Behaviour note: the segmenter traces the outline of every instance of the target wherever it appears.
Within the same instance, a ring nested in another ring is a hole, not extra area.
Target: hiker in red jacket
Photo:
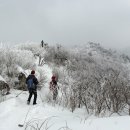
[[[53,100],[56,100],[58,94],[57,85],[56,77],[53,75],[51,79],[50,86],[50,91],[52,91],[53,95]]]

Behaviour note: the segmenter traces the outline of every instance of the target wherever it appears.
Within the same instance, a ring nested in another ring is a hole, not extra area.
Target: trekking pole
[[[41,91],[39,92],[40,98],[43,104],[44,101],[42,97]]]
[[[24,125],[28,115],[30,110],[31,106],[30,106],[26,114],[23,124],[18,124],[19,127],[23,127]]]
[[[15,96],[17,97],[25,90],[23,90],[18,94]]]

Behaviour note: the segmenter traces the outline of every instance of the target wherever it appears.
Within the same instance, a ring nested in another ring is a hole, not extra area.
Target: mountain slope
[[[1,110],[0,119],[0,130],[35,130],[33,129],[38,130],[38,126],[40,130],[53,130],[129,130],[130,126],[129,121],[130,123],[130,117],[128,116],[118,116],[116,113],[115,117],[99,118],[95,117],[94,114],[94,110],[92,114],[92,115],[87,115],[86,108],[82,107],[80,109],[78,108],[77,107],[73,113],[66,107],[62,107],[66,105],[66,104],[60,106],[54,102],[53,101],[49,102],[50,101],[45,99],[48,98],[49,95],[51,99],[51,94],[49,90],[49,85],[50,79],[52,75],[52,69],[46,64],[43,66],[38,66],[38,59],[36,59],[35,66],[36,71],[37,71],[36,75],[39,79],[40,75],[40,72],[43,72],[41,77],[45,78],[46,80],[41,91],[38,91],[38,94],[37,105],[32,105],[32,101],[29,106],[26,103],[28,96],[28,92],[26,91],[22,92],[18,97],[15,96],[21,92],[20,90],[11,90],[11,94],[6,96],[6,100],[4,102],[0,103],[0,112]],[[115,61],[120,62],[120,56],[118,55],[114,52],[104,49],[97,44],[91,44],[85,47],[78,48],[76,52],[75,48],[73,51],[76,53],[81,54],[82,52],[83,57],[83,61],[87,54],[91,57],[99,59],[97,61],[98,64],[100,58],[112,61],[117,60]],[[61,71],[64,76],[70,80],[68,76],[65,72],[65,67],[63,66],[64,73]],[[67,82],[66,86],[63,85],[65,84],[60,84],[63,90],[63,86],[64,87],[68,87],[71,80],[69,83]],[[19,124],[24,125],[24,127],[20,127],[18,126]],[[86,81],[86,79],[89,75],[83,79],[82,81]],[[80,76],[79,73],[73,76],[79,76]],[[121,63],[124,63],[123,59],[121,59]],[[81,68],[80,64],[78,64],[79,69]],[[64,101],[61,97],[60,102]],[[88,63],[89,65],[89,62],[80,62],[83,63]],[[60,75],[59,79],[64,77],[62,77]],[[68,101],[70,95],[66,95],[68,96]],[[58,69],[60,69],[60,66],[58,66]],[[83,72],[85,71],[84,67]],[[71,79],[72,78],[74,78],[72,75]],[[80,78],[79,81],[81,81],[81,80]],[[95,92],[94,95],[96,95]],[[65,99],[67,99],[66,96]],[[91,61],[90,64],[91,66]],[[117,65],[116,68],[118,67]],[[79,72],[81,71],[76,71]]]

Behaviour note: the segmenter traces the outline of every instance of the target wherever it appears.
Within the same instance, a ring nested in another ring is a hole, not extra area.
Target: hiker
[[[27,90],[26,87],[26,77],[24,73],[22,72],[21,72],[18,77],[19,82],[19,86],[18,89],[23,90]]]
[[[42,39],[41,44],[42,48],[44,45],[44,41]]]
[[[28,96],[27,104],[30,104],[31,98],[34,93],[34,95],[33,105],[38,104],[36,103],[37,97],[37,87],[38,81],[36,77],[35,76],[35,72],[36,71],[32,70],[30,75],[27,77],[26,82],[29,93],[29,98]]]
[[[50,91],[52,91],[53,95],[53,100],[56,100],[58,94],[57,85],[56,77],[53,75],[51,79],[50,86]]]

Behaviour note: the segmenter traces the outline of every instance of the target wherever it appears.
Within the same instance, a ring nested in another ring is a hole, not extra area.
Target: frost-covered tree
[[[65,65],[69,55],[68,53],[62,46],[58,45],[55,47],[49,47],[47,51],[47,54],[46,52],[44,59],[45,57],[45,61],[49,63],[49,62],[54,63],[57,65]]]

